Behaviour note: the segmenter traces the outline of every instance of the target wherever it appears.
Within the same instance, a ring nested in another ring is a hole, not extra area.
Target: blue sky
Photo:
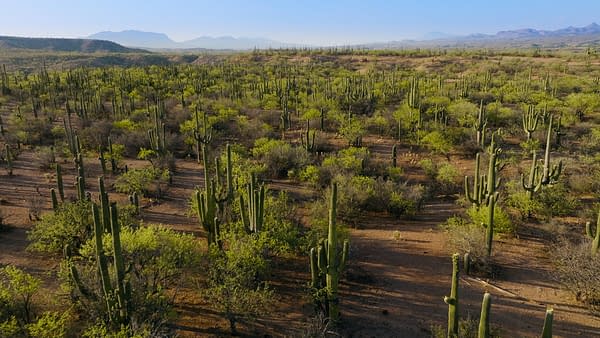
[[[150,0],[5,0],[0,5],[0,35],[56,37],[81,37],[100,31],[133,29],[165,33],[174,40],[181,41],[205,35],[214,36],[230,35],[235,36],[264,37],[286,42],[320,45],[340,44],[420,38],[430,32],[442,32],[450,34],[491,33],[501,30],[522,28],[555,29],[571,25],[582,26],[595,22],[600,23],[600,1],[590,0],[463,0],[394,0],[224,0],[172,0],[168,1]]]

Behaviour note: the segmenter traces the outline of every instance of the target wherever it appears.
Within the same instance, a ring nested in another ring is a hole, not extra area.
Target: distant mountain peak
[[[165,33],[146,32],[137,30],[125,30],[118,32],[106,31],[93,34],[87,38],[107,40],[126,46],[156,49],[221,49],[244,50],[256,48],[276,48],[295,47],[296,45],[263,38],[237,37],[226,35],[216,37],[206,36],[201,36],[197,38],[181,42],[172,41]]]

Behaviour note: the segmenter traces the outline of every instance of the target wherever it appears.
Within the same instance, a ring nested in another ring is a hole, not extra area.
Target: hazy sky
[[[501,30],[523,28],[554,29],[570,26],[583,26],[600,20],[600,1],[592,0],[444,0],[250,0],[172,0],[168,1],[150,0],[0,0],[0,35],[55,37],[81,37],[100,31],[109,30],[116,31],[132,29],[165,33],[174,40],[181,41],[205,35],[213,36],[264,37],[286,42],[321,45],[397,40],[409,38],[420,38],[430,32],[442,32],[451,34],[492,33]]]

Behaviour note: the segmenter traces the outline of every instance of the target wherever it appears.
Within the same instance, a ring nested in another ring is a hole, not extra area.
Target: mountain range
[[[169,38],[166,34],[133,30],[128,30],[119,32],[106,31],[93,34],[86,38],[112,41],[125,46],[132,47],[154,49],[220,49],[243,50],[258,48],[260,49],[275,48],[297,47],[300,45],[282,42],[264,38],[259,38],[223,36],[218,37],[202,36],[194,39],[181,42],[177,42]]]
[[[265,38],[233,37],[229,36],[213,37],[205,36],[182,42],[176,42],[163,33],[147,32],[132,30],[117,32],[108,31],[96,33],[81,39],[53,38],[35,38],[0,36],[0,50],[39,50],[73,52],[115,52],[119,53],[140,52],[139,48],[149,50],[165,50],[169,51],[182,50],[192,51],[207,50],[245,50],[254,49],[307,47],[312,49],[317,47],[277,41]],[[570,27],[554,30],[539,30],[530,28],[501,31],[494,34],[474,34],[462,36],[456,36],[441,32],[434,32],[426,34],[419,40],[404,40],[353,45],[348,47],[375,49],[422,48],[466,48],[471,47],[482,48],[520,48],[541,47],[546,48],[569,47],[595,47],[600,46],[600,25],[593,23],[583,27]]]

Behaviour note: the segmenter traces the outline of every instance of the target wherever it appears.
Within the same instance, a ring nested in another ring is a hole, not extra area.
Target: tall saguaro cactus
[[[265,189],[264,185],[257,186],[256,178],[253,173],[250,182],[248,185],[246,194],[247,198],[247,203],[241,193],[239,197],[240,208],[244,227],[248,233],[257,233],[261,231],[264,217],[264,211]]]
[[[550,161],[550,146],[552,131],[553,120],[553,116],[550,115],[547,135],[543,167],[542,170],[542,178],[541,176],[542,185],[551,185],[557,183],[559,177],[562,171],[562,159],[557,165],[551,166]]]
[[[539,114],[536,112],[534,107],[530,105],[527,112],[523,114],[522,121],[523,128],[527,135],[527,141],[530,141],[533,133],[537,128],[539,120]]]
[[[459,276],[459,263],[460,255],[456,252],[452,257],[452,269],[453,267],[452,278],[451,291],[450,296],[445,296],[444,301],[448,306],[448,332],[447,336],[451,338],[458,337],[459,310],[459,296],[458,292]]]
[[[478,118],[474,125],[474,129],[476,130],[476,141],[478,145],[478,146],[482,147],[484,146],[485,138],[485,129],[487,125],[487,119],[484,108],[483,103],[483,99],[480,103],[480,106],[478,114]]]
[[[490,326],[489,322],[491,303],[491,297],[490,293],[486,292],[483,298],[478,331],[478,338],[488,338],[491,336],[490,331]]]
[[[340,274],[344,268],[347,260],[349,247],[348,241],[344,240],[341,251],[338,246],[338,237],[336,221],[337,189],[337,183],[332,183],[329,215],[328,238],[320,242],[317,248],[312,248],[310,253],[311,271],[311,286],[316,289],[326,286],[328,314],[331,322],[335,324],[339,321],[339,310],[338,287]]]

